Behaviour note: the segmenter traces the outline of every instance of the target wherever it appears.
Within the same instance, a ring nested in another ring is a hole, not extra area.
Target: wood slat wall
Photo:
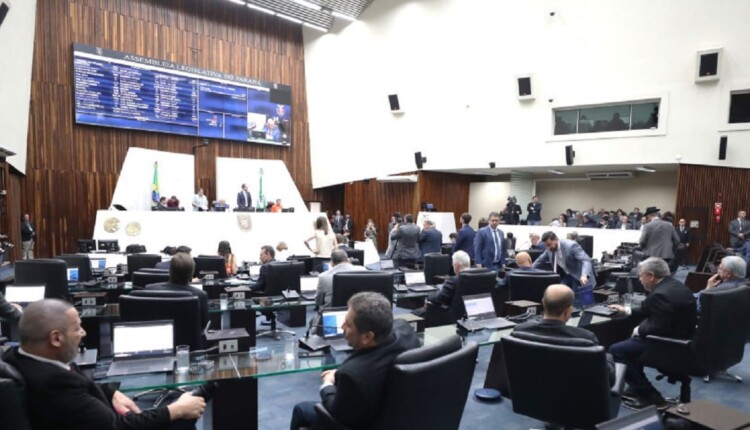
[[[30,213],[38,229],[37,255],[44,257],[74,251],[77,239],[92,236],[96,210],[108,207],[128,148],[137,147],[181,153],[191,153],[199,138],[73,124],[72,43],[82,43],[289,85],[293,88],[293,140],[290,148],[226,141],[210,140],[210,146],[196,149],[195,184],[204,187],[210,200],[215,199],[215,157],[279,159],[284,161],[305,200],[334,202],[338,199],[332,191],[316,192],[312,189],[309,149],[303,43],[300,26],[221,0],[47,0],[38,2],[32,78],[28,148],[27,175],[22,182],[21,211]]]
[[[693,219],[700,221],[700,228],[694,232],[692,241],[689,251],[689,260],[696,264],[705,245],[717,242],[729,247],[728,225],[730,221],[735,218],[739,210],[750,210],[750,169],[742,169],[682,164],[679,169],[678,178],[677,203],[677,218],[685,217],[688,223]],[[714,221],[712,213],[715,202],[723,202],[723,215],[719,225]]]

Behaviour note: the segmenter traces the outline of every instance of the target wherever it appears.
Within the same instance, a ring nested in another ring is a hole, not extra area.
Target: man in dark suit
[[[403,352],[420,346],[420,342],[411,327],[403,320],[394,321],[390,302],[379,293],[363,292],[355,295],[348,301],[348,310],[343,325],[344,335],[354,351],[337,370],[328,370],[322,373],[321,377],[323,384],[320,390],[321,403],[332,416],[347,428],[366,428],[375,418],[382,400],[387,375],[396,357]],[[316,416],[314,409],[315,402],[303,402],[294,406],[290,428],[294,430],[303,427],[314,427]]]
[[[419,235],[418,242],[422,258],[423,260],[425,254],[432,253],[441,253],[442,249],[442,233],[436,229],[433,221],[429,220],[425,220],[423,223],[423,228]]]
[[[353,221],[350,214],[346,213],[343,222],[342,230],[342,234],[347,238],[347,242],[352,240],[352,235],[354,231]]]
[[[338,233],[343,234],[344,224],[344,218],[341,214],[340,210],[336,210],[336,211],[331,223],[331,227],[333,228],[334,233]]]
[[[548,231],[543,234],[541,239],[544,243],[546,247],[546,251],[535,260],[532,266],[534,268],[540,268],[544,263],[548,263],[552,264],[552,269],[561,275],[561,283],[571,287],[575,293],[582,286],[593,286],[595,279],[592,263],[590,258],[579,244],[572,240],[559,240],[553,231]]]
[[[691,233],[690,229],[686,224],[686,220],[683,218],[678,221],[678,226],[675,227],[679,239],[679,243],[675,252],[675,259],[673,267],[675,269],[686,264],[686,260],[687,250],[689,249],[691,238]]]
[[[453,269],[456,275],[448,277],[439,291],[431,294],[426,299],[425,306],[416,309],[412,311],[413,314],[422,317],[426,314],[427,306],[450,307],[454,298],[457,287],[459,274],[464,270],[470,268],[470,259],[467,253],[463,251],[457,251],[451,256]]]
[[[21,232],[22,240],[23,259],[33,259],[34,255],[33,251],[36,238],[36,229],[34,225],[30,220],[29,214],[24,214],[22,220]]]
[[[250,194],[248,190],[247,184],[242,183],[241,190],[237,196],[237,208],[241,210],[246,210],[252,206],[252,199]]]
[[[648,223],[643,227],[640,239],[640,245],[643,250],[644,254],[650,257],[658,257],[664,260],[668,263],[674,258],[674,249],[679,245],[679,238],[672,224],[661,220],[658,215],[660,209],[653,207],[647,207],[645,214]]]
[[[193,277],[195,266],[194,260],[189,253],[179,252],[174,255],[170,261],[169,274],[169,281],[164,283],[158,283],[147,285],[145,290],[161,290],[183,292],[187,292],[198,298],[201,323],[201,327],[206,327],[209,317],[208,297],[206,292],[200,289],[190,286],[190,283]]]
[[[54,298],[31,303],[25,310],[19,324],[20,346],[7,351],[3,358],[23,375],[26,385],[26,404],[32,427],[36,430],[162,429],[194,427],[194,421],[201,416],[205,408],[205,402],[203,398],[186,393],[169,406],[143,411],[129,398],[108,384],[98,385],[83,375],[77,367],[70,364],[77,354],[80,341],[86,335],[76,309],[69,303]]]
[[[542,205],[539,201],[537,196],[533,196],[531,202],[527,206],[527,225],[541,225],[541,215]]]
[[[418,246],[419,235],[419,228],[414,223],[413,214],[406,214],[404,217],[405,224],[394,227],[390,238],[396,240],[394,247],[393,257],[395,267],[412,264],[422,256]]]
[[[262,264],[260,270],[258,278],[255,282],[248,287],[254,292],[262,292],[265,290],[267,281],[268,273],[268,263],[275,261],[275,251],[273,247],[269,245],[265,245],[261,247],[259,259]]]
[[[750,233],[750,221],[746,220],[746,212],[742,210],[738,212],[738,217],[729,223],[730,246],[735,249],[739,249],[743,247],[747,234]]]
[[[640,313],[646,317],[635,329],[631,338],[612,345],[609,351],[617,362],[626,364],[625,380],[628,384],[631,391],[635,396],[633,400],[624,402],[627,407],[639,409],[655,404],[659,409],[665,409],[668,405],[656,388],[648,381],[639,358],[645,350],[645,338],[650,335],[687,339],[692,338],[697,321],[696,301],[691,292],[684,284],[669,276],[671,272],[666,262],[660,258],[650,257],[639,264],[639,278],[644,288],[651,293],[641,304]],[[629,314],[632,310],[619,305],[609,305],[616,311]]]
[[[472,260],[474,257],[474,243],[476,232],[469,224],[472,218],[471,214],[467,213],[461,214],[461,227],[457,234],[455,243],[452,246],[452,252],[455,252],[459,250],[466,252]]]
[[[474,254],[477,267],[498,271],[504,266],[506,253],[504,235],[503,231],[498,228],[500,217],[499,213],[495,212],[491,212],[488,217],[488,225],[480,229],[477,233],[475,239],[475,247]]]

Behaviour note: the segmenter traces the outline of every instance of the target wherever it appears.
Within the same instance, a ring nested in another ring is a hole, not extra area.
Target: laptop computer
[[[496,330],[513,327],[517,324],[497,316],[491,296],[488,292],[484,294],[462,296],[466,310],[467,320],[457,322],[468,331],[476,331],[484,329]]]
[[[392,259],[383,259],[385,260],[380,260],[380,270],[393,270],[394,268],[394,264]]]
[[[307,300],[314,300],[317,293],[318,277],[312,276],[301,276],[300,279],[300,295]]]
[[[14,286],[10,285],[6,286],[5,299],[9,302],[18,304],[22,306],[25,306],[33,302],[44,299],[45,291],[45,285],[37,286]]]
[[[90,258],[91,267],[93,272],[100,271],[104,271],[106,268],[106,258]]]
[[[72,283],[74,284],[79,282],[79,269],[76,267],[72,268],[67,268],[67,280],[69,284]]]
[[[252,265],[248,267],[248,272],[250,277],[252,278],[256,278],[256,280],[260,273],[261,265]]]
[[[425,276],[424,272],[404,272],[404,282],[410,291],[419,292],[423,292],[434,291],[436,288],[430,285],[426,285]]]
[[[589,307],[584,307],[583,312],[602,316],[609,317],[617,313],[618,312],[614,310],[605,305],[594,305]]]
[[[172,320],[161,320],[157,321],[112,323],[112,336],[113,361],[107,373],[107,377],[143,373],[168,372],[173,370],[174,360],[174,329]]]
[[[321,311],[321,331],[323,339],[336,351],[351,351],[352,348],[344,337],[344,332],[342,328],[347,312],[347,308],[332,308]]]

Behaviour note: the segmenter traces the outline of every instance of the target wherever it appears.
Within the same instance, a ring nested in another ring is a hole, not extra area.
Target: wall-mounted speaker
[[[415,155],[415,162],[416,166],[418,169],[422,169],[423,165],[427,160],[427,158],[422,156],[422,152],[415,152],[414,157]]]
[[[517,83],[517,94],[518,100],[532,100],[536,97],[533,93],[532,79],[532,75],[525,75],[516,77]]]
[[[389,97],[388,98],[391,111],[395,113],[400,112],[401,112],[399,100],[397,94],[391,94],[387,96]]]
[[[727,136],[721,136],[720,138],[719,153],[719,160],[726,160],[726,155],[728,139]]]
[[[575,151],[574,153],[573,146],[568,144],[565,148],[566,163],[569,167],[570,166],[574,164]]]
[[[717,48],[715,49],[703,50],[696,52],[696,72],[695,81],[698,82],[718,81],[720,77],[721,55],[722,48]]]
[[[0,24],[1,26],[3,22],[9,11],[10,7],[10,3],[7,1],[3,1],[1,2],[0,3]]]
[[[489,162],[489,166],[492,170],[493,169],[496,167],[496,163],[494,162]]]

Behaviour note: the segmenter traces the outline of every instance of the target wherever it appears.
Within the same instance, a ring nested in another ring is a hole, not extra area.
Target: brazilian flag
[[[151,198],[152,202],[151,203],[152,207],[155,207],[158,203],[160,199],[159,187],[158,176],[158,164],[156,161],[154,164],[154,169],[153,180],[151,190]]]

